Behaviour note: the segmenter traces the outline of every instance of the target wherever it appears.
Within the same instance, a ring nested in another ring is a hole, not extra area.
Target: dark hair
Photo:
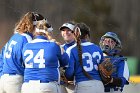
[[[76,40],[75,40],[77,44],[78,54],[80,66],[82,67],[83,74],[89,79],[94,79],[89,75],[91,74],[87,73],[83,67],[82,53],[81,39],[85,39],[85,36],[88,35],[89,37],[89,32],[90,30],[88,26],[86,24],[82,23],[77,23],[75,29],[74,33],[75,37]],[[81,35],[79,34],[77,34],[77,32],[81,33]],[[76,31],[76,30],[80,30],[81,31]],[[78,26],[79,29],[77,29]]]
[[[44,18],[42,15],[35,12],[32,12],[32,20],[35,21],[43,20]]]
[[[77,26],[80,28],[81,34],[80,38],[83,39],[84,39],[87,34],[90,38],[90,28],[84,23],[77,23],[76,27]]]
[[[66,22],[69,23],[73,25],[76,25],[76,22],[74,21],[70,21]]]

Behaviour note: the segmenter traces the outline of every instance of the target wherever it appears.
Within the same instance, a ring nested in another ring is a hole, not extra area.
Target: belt
[[[8,75],[9,76],[13,75],[17,75],[17,73],[5,73],[2,75]]]
[[[32,83],[30,82],[34,83],[32,82],[37,83],[59,83],[56,81],[50,81],[38,80],[24,80],[25,83]]]

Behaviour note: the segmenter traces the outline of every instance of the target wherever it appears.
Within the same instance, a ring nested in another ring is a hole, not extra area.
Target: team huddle
[[[129,70],[127,65],[126,58],[119,54],[122,49],[122,45],[120,40],[118,36],[113,32],[108,32],[103,35],[99,43],[99,46],[89,41],[90,37],[90,29],[85,23],[67,22],[63,24],[59,29],[62,36],[66,44],[62,44],[56,41],[53,37],[53,28],[50,24],[47,19],[40,14],[33,12],[27,12],[19,21],[15,27],[13,36],[9,40],[4,46],[1,50],[0,57],[0,93],[120,93],[123,91],[124,85],[128,85],[129,75]]]

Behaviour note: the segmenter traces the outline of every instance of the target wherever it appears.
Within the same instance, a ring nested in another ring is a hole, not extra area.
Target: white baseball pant
[[[82,81],[76,84],[76,87],[74,93],[104,93],[104,86],[102,82],[98,80],[90,80],[88,81]]]
[[[60,89],[60,85],[56,82],[42,83],[41,84],[39,80],[31,80],[28,82],[23,83],[21,93],[61,93]]]
[[[12,75],[8,74],[5,74],[1,76],[1,86],[2,90],[1,88],[0,93],[21,93],[21,87],[23,83],[23,76],[16,74]]]
[[[61,85],[61,92],[64,93],[74,93],[75,85],[74,84],[70,84],[66,85],[68,84],[65,84]]]
[[[107,93],[122,93],[120,90],[116,91],[114,91],[113,87],[112,89],[111,87],[110,92],[104,92]]]

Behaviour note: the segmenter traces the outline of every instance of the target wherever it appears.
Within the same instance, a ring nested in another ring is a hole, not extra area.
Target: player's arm
[[[59,61],[61,62],[61,67],[67,67],[69,62],[69,57],[65,51],[61,56],[62,56],[61,59],[63,61]]]
[[[73,80],[74,72],[74,66],[75,68],[74,64],[75,64],[74,58],[72,53],[71,52],[69,56],[70,58],[70,62],[69,60],[68,66],[65,71],[65,75],[68,80],[72,81]]]
[[[19,41],[21,41],[17,43],[19,44],[14,46],[16,47],[14,51],[16,52],[18,56],[15,57],[19,60],[20,60],[20,65],[23,67],[25,67],[23,61],[22,55],[22,51],[25,45],[31,41],[33,39],[29,36],[28,35],[24,36],[21,38],[20,39]]]
[[[69,56],[67,54],[60,46],[56,44],[56,49],[58,58],[60,63],[60,67],[66,67],[68,64],[69,60]]]

